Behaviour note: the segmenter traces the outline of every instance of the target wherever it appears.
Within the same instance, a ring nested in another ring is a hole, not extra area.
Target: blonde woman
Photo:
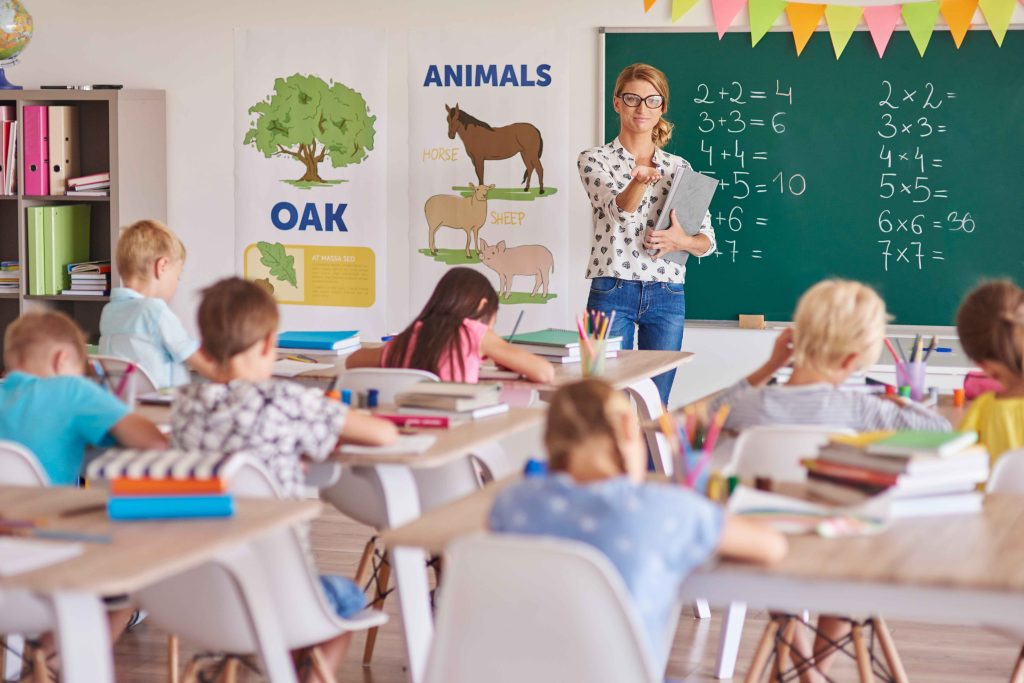
[[[616,316],[610,335],[623,337],[623,347],[645,349],[680,350],[685,323],[684,266],[662,258],[672,252],[684,251],[697,256],[710,255],[717,247],[709,213],[695,236],[687,235],[672,212],[670,229],[650,233],[663,209],[672,177],[680,166],[689,165],[683,158],[663,151],[672,133],[672,125],[664,117],[668,110],[669,90],[664,73],[647,64],[635,64],[625,68],[616,79],[612,104],[620,119],[619,135],[610,143],[581,152],[578,161],[580,176],[593,208],[593,238],[586,276],[591,282],[588,308]],[[675,371],[654,378],[663,403],[668,402]]]

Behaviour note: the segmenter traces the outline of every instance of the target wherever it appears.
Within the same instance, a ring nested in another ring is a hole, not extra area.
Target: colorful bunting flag
[[[672,22],[674,23],[691,9],[696,4],[698,0],[673,0],[672,5]]]
[[[800,55],[825,13],[825,4],[807,4],[796,2],[791,2],[786,5],[785,9],[791,26],[795,44],[797,56]]]
[[[837,61],[841,55],[863,15],[863,8],[858,6],[836,5],[829,5],[825,10],[825,17],[830,33],[830,35]]]
[[[921,56],[923,57],[933,32],[939,13],[939,4],[937,0],[933,0],[926,2],[917,2],[904,4],[902,10],[902,16],[907,27]]]
[[[971,25],[973,17],[978,6],[978,0],[942,0],[940,11],[948,26],[956,46],[959,49]]]
[[[889,5],[885,6],[864,7],[864,18],[870,32],[880,58],[884,55],[885,50],[900,17],[901,5]]]
[[[752,47],[756,45],[759,41],[770,29],[776,20],[782,13],[786,6],[785,0],[749,0],[748,5],[750,20]]]
[[[980,0],[979,5],[992,33],[997,45],[1001,46],[1009,25],[1012,16],[1014,5],[1013,0]]]
[[[644,0],[644,9],[645,13],[649,11],[653,6],[657,0]]]
[[[747,1],[748,0],[711,0],[712,7],[712,11],[719,38],[721,39]]]

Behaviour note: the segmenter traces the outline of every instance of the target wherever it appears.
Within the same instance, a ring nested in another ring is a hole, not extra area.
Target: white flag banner
[[[501,33],[458,30],[430,30],[411,33],[409,43],[409,149],[411,302],[412,313],[416,315],[447,268],[463,265],[478,269],[490,279],[500,294],[499,332],[508,333],[522,310],[524,315],[520,331],[568,326],[568,191],[576,189],[575,166],[568,147],[569,107],[567,36],[557,31],[509,29]]]
[[[235,31],[235,144],[236,262],[238,272],[270,290],[281,306],[281,329],[360,330],[366,340],[384,334],[387,249],[387,174],[386,131],[387,69],[379,46],[387,44],[384,31],[350,30],[267,30]],[[353,58],[373,54],[373,59]]]

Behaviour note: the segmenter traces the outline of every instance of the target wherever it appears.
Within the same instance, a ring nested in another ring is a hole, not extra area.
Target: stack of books
[[[977,486],[986,481],[989,473],[989,455],[983,447],[976,445],[977,434],[973,432],[875,432],[852,436],[834,436],[815,458],[802,462],[808,471],[808,491],[828,501],[845,505],[856,505],[878,499],[887,502],[889,518],[942,514],[979,512],[983,497]]]
[[[241,459],[229,455],[169,450],[158,451],[112,450],[91,462],[86,470],[87,478],[94,481],[103,480],[109,483],[108,517],[115,520],[206,518],[232,517],[234,513],[233,497],[227,492],[230,477],[241,465]]]
[[[18,260],[11,261],[0,261],[0,293],[17,293],[19,290],[20,274],[20,265]]]
[[[497,384],[474,384],[431,382],[421,382],[414,385],[407,391],[396,395],[395,400],[399,415],[420,418],[416,420],[392,420],[405,426],[436,427],[443,428],[507,412],[510,406],[501,402],[501,386]],[[424,418],[442,418],[439,420],[429,420]]]
[[[358,331],[286,331],[278,335],[277,347],[278,352],[284,354],[293,354],[299,351],[302,355],[317,356],[340,356],[349,354],[360,348],[361,344]]]
[[[89,261],[90,246],[91,207],[87,204],[69,204],[58,206],[36,206],[27,208],[27,282],[28,294],[54,296],[71,287],[68,265]]]
[[[66,266],[70,279],[70,289],[63,289],[61,295],[90,296],[107,296],[110,292],[110,277],[111,268],[110,261],[89,261],[91,262],[71,263]]]
[[[110,188],[111,184],[109,171],[95,174],[73,178],[67,180],[67,189],[65,194],[69,196],[109,197],[110,193]]]
[[[534,332],[518,334],[505,340],[527,351],[543,357],[550,362],[564,364],[581,362],[580,339],[580,334],[578,330],[546,329]],[[606,357],[611,358],[616,357],[621,349],[622,337],[609,337],[606,341]]]

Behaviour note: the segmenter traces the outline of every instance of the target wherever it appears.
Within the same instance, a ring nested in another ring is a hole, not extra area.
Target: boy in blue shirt
[[[76,485],[86,447],[119,444],[126,447],[145,448],[166,448],[167,440],[154,424],[140,415],[129,413],[128,408],[110,393],[82,376],[85,368],[86,352],[83,333],[69,317],[58,311],[27,313],[8,326],[4,336],[4,360],[9,373],[0,385],[0,439],[14,441],[27,447],[36,457],[54,485]]]
[[[199,342],[188,334],[178,317],[169,309],[168,302],[175,296],[186,255],[184,245],[173,232],[159,221],[142,220],[123,230],[117,244],[116,263],[123,285],[112,289],[110,301],[101,313],[99,349],[100,353],[130,360],[143,368],[159,389],[189,383],[188,367],[207,377],[211,377],[215,369],[199,352]]]

